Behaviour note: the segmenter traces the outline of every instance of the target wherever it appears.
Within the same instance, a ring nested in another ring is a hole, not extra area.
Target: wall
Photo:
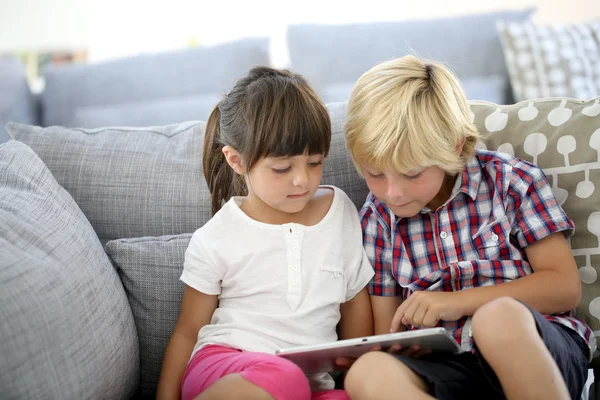
[[[90,61],[99,61],[131,54],[175,49],[193,44],[210,45],[247,36],[271,36],[274,64],[284,66],[287,60],[284,37],[286,24],[308,22],[329,24],[385,20],[390,21],[420,18],[430,18],[503,9],[515,9],[535,6],[538,10],[534,20],[541,23],[563,23],[583,21],[600,16],[600,0],[531,0],[527,2],[516,0],[489,1],[481,0],[431,0],[427,1],[373,0],[368,2],[354,1],[302,0],[298,6],[281,5],[282,1],[267,0],[239,1],[201,1],[173,0],[156,2],[131,0],[0,0],[0,52],[19,50],[53,50],[63,48],[86,48]]]

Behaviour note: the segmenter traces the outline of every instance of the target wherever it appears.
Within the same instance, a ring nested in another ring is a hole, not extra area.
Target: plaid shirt
[[[473,158],[458,177],[449,200],[435,212],[426,208],[411,218],[398,218],[370,192],[361,211],[361,220],[364,236],[364,247],[376,273],[369,286],[370,294],[380,296],[401,296],[405,299],[416,290],[453,291],[497,284],[520,278],[533,272],[523,248],[555,232],[563,231],[567,237],[573,231],[574,225],[558,204],[542,170],[527,162],[505,154],[478,150]],[[550,321],[558,323],[576,331],[588,344],[591,356],[595,349],[595,339],[589,327],[583,322],[575,318],[573,312],[545,316]],[[438,324],[453,332],[455,338],[467,351],[473,348],[473,342],[470,333],[470,317],[464,317],[457,321],[442,321]],[[408,329],[417,329],[409,325]]]

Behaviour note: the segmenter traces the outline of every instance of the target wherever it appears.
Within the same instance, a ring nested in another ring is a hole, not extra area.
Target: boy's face
[[[407,174],[401,174],[395,171],[388,170],[384,171],[373,168],[366,165],[361,165],[362,172],[370,191],[380,200],[398,217],[411,217],[417,214],[425,207],[435,211],[439,207],[449,198],[452,187],[444,184],[445,172],[440,168],[436,166],[429,167],[419,171],[413,171]]]

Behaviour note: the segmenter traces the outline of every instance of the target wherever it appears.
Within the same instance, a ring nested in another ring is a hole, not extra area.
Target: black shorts
[[[500,383],[492,369],[475,347],[474,353],[470,352],[452,355],[442,354],[430,354],[417,359],[398,355],[396,357],[416,373],[422,377],[430,389],[430,393],[438,399],[505,399]],[[572,399],[578,399],[588,378],[588,358],[589,350],[584,340],[574,331],[561,325],[549,321],[538,312],[528,307],[534,316],[539,333],[559,368],[566,383]]]

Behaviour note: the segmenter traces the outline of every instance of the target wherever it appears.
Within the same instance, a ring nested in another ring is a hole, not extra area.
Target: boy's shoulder
[[[519,174],[523,174],[536,175],[543,172],[539,167],[525,160],[510,154],[496,151],[482,150],[478,149],[475,153],[474,159],[478,164],[480,169],[489,171],[512,170]],[[469,172],[469,167],[475,164],[470,161],[467,165],[467,172]]]

